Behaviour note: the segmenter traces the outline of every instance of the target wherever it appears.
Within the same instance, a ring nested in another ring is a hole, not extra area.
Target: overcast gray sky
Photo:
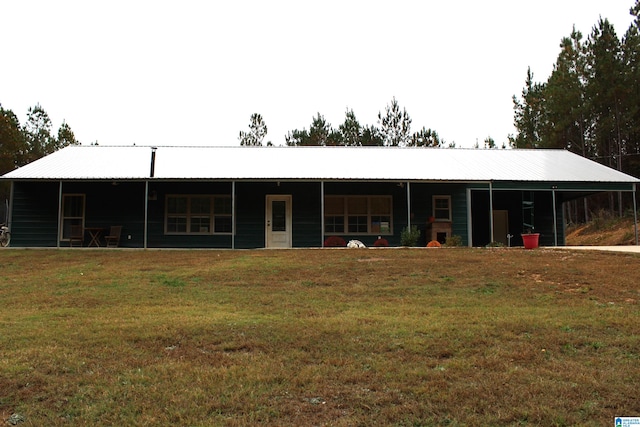
[[[467,148],[491,135],[500,144],[513,130],[512,95],[521,93],[529,65],[538,81],[546,80],[557,57],[561,38],[570,34],[574,24],[587,38],[600,16],[608,18],[621,38],[632,21],[629,11],[635,0],[441,1],[377,1],[325,0],[321,2],[272,0],[202,1],[128,1],[8,0],[1,7],[0,26],[3,35],[0,86],[0,103],[25,122],[27,109],[39,102],[53,120],[54,133],[65,119],[82,143],[156,145],[238,145],[238,131],[247,130],[251,113],[261,113],[269,129],[267,140],[282,146],[288,130],[307,128],[319,111],[336,130],[344,120],[346,108],[353,109],[360,124],[377,124],[377,115],[395,97],[413,119],[412,132],[424,127],[435,129],[444,140]]]

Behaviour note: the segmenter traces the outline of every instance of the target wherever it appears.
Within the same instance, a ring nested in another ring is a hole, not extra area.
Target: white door
[[[291,215],[291,195],[266,195],[266,222],[265,226],[266,232],[266,248],[290,248],[292,244]]]

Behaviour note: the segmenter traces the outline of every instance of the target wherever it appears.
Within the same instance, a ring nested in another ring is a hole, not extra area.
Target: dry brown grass
[[[604,246],[635,245],[635,230],[633,217],[618,218],[601,212],[592,222],[584,224],[577,224],[568,228],[566,241],[567,245],[574,246]]]
[[[2,333],[0,337],[0,418],[6,421],[14,412],[24,417],[24,425],[333,425],[337,426],[372,425],[610,425],[614,416],[640,414],[636,388],[640,380],[639,305],[640,257],[634,255],[550,250],[440,248],[434,249],[304,250],[276,251],[164,251],[4,250],[0,255],[4,267],[0,283]]]

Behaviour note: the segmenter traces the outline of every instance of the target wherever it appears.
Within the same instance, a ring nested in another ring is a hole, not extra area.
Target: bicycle
[[[4,224],[0,224],[0,246],[2,247],[6,247],[10,244],[11,234],[8,227]]]

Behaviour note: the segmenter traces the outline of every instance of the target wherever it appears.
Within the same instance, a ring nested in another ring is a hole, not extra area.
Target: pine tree
[[[411,142],[407,145],[418,147],[441,147],[442,143],[436,131],[423,127],[420,131],[416,132],[412,135]]]
[[[0,103],[0,176],[11,171],[17,167],[24,165],[26,162],[22,155],[27,152],[26,145],[19,121],[16,115],[10,110],[5,110]]]
[[[385,146],[396,146],[403,147],[409,145],[411,140],[411,135],[410,130],[412,121],[405,108],[401,112],[397,99],[393,97],[390,105],[387,105],[384,116],[379,111],[378,118],[381,133]]]
[[[549,148],[563,148],[586,156],[591,154],[585,137],[586,121],[585,94],[585,52],[582,42],[582,34],[574,28],[570,36],[563,38],[560,46],[561,50],[552,73],[547,82],[545,89],[546,126],[542,140],[542,146]]]
[[[620,42],[613,27],[607,19],[600,19],[598,23],[593,29],[587,43],[587,71],[588,79],[586,87],[587,100],[592,122],[591,134],[598,159],[610,166],[617,169],[621,169],[621,157],[623,150],[620,138],[621,103],[624,92],[622,76],[623,76]]]
[[[635,13],[636,19],[625,34],[622,44],[622,58],[624,71],[623,78],[623,87],[625,91],[621,107],[622,109],[622,137],[624,145],[624,155],[622,165],[622,170],[635,176],[640,176],[640,32],[638,27],[639,21],[637,17],[640,12],[640,0],[636,5]]]
[[[250,118],[249,130],[248,132],[240,131],[239,136],[240,146],[263,146],[263,141],[267,134],[268,130],[266,125],[261,115],[257,113],[253,113]],[[267,145],[271,145],[270,141]]]
[[[52,152],[58,147],[55,139],[51,134],[52,123],[46,111],[38,104],[37,105],[28,109],[27,120],[23,127],[26,144],[24,155],[26,161],[29,162],[36,160]]]
[[[359,146],[363,145],[362,143],[363,129],[356,117],[352,109],[347,109],[344,123],[339,126],[339,131],[341,136],[342,144],[346,146]]]
[[[330,137],[332,133],[331,125],[327,122],[323,115],[318,112],[316,116],[312,119],[312,123],[309,130],[309,145],[317,146],[336,145],[331,143]]]
[[[513,141],[515,148],[535,148],[539,147],[543,130],[545,113],[544,108],[544,94],[545,84],[534,83],[532,69],[527,69],[527,76],[520,100],[515,95],[513,96],[514,112],[514,124],[518,132]]]
[[[384,141],[380,131],[376,126],[372,125],[368,125],[363,128],[361,140],[361,146],[384,146]]]

